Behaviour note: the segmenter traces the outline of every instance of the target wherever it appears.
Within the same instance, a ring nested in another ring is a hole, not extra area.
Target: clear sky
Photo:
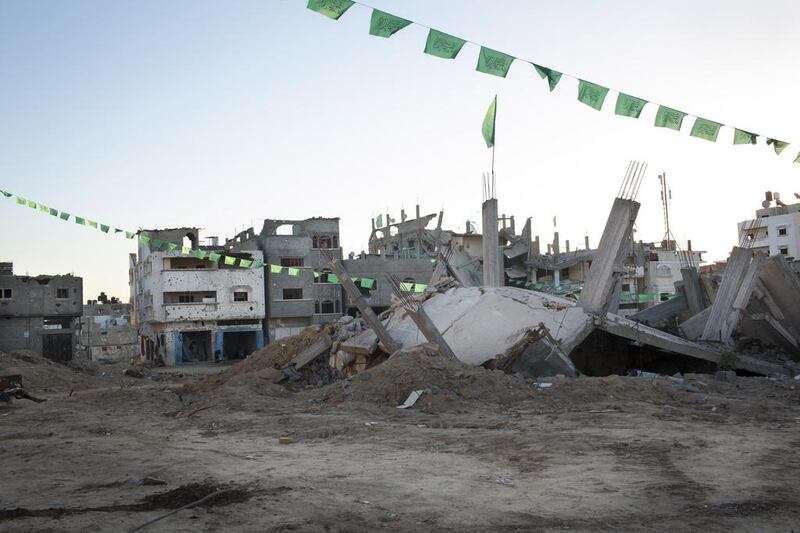
[[[520,225],[528,215],[545,243],[552,238],[552,217],[557,216],[561,238],[580,244],[586,231],[595,246],[629,160],[648,160],[649,169],[639,195],[638,239],[659,241],[664,234],[657,173],[666,172],[672,188],[671,222],[675,237],[709,251],[707,259],[722,259],[736,242],[736,221],[752,217],[766,190],[800,193],[800,165],[791,163],[800,147],[792,144],[779,158],[767,146],[731,146],[732,130],[723,130],[716,144],[688,136],[693,119],[687,118],[681,133],[652,126],[656,106],[648,106],[639,120],[613,116],[614,92],[600,113],[576,101],[577,83],[565,78],[552,95],[529,65],[515,61],[506,80],[474,71],[478,49],[468,43],[453,62],[422,54],[428,30],[411,25],[388,40],[368,35],[370,10],[356,5],[337,22],[305,9],[305,0],[127,2],[6,0],[0,3],[0,187],[60,209],[126,229],[201,226],[205,235],[228,236],[265,218],[340,217],[344,251],[366,248],[371,216],[389,210],[394,216],[420,202],[424,213],[445,209],[445,227],[463,230],[465,219],[480,220],[481,176],[492,160],[479,132],[483,115],[494,93],[498,94],[496,171],[500,212],[516,215]],[[441,30],[646,99],[783,140],[800,143],[800,1],[514,1],[372,0],[372,5]],[[0,198],[0,261],[14,261],[16,273],[83,275],[86,299],[103,291],[127,299],[127,254],[135,250],[132,242],[60,221]]]

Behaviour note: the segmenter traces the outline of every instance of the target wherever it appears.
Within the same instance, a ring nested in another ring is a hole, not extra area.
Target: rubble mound
[[[98,386],[105,383],[99,378],[92,376],[95,372],[91,364],[65,364],[57,363],[28,350],[20,350],[8,353],[0,351],[0,375],[21,375],[23,379],[23,387],[29,392],[51,392],[69,390],[79,390]]]
[[[197,382],[184,385],[179,392],[183,394],[204,394],[213,393],[218,389],[230,386],[243,386],[264,393],[278,393],[282,387],[276,388],[272,386],[283,380],[285,375],[279,370],[304,350],[315,342],[324,334],[332,334],[336,326],[329,325],[324,327],[312,326],[306,328],[296,335],[279,339],[252,354],[242,361],[219,373],[208,377]],[[327,366],[327,357],[324,362]]]
[[[423,394],[415,405],[415,409],[442,411],[460,410],[465,404],[476,401],[503,406],[527,399],[536,394],[534,381],[520,376],[508,374],[502,371],[469,366],[441,355],[436,345],[422,344],[395,355],[386,361],[354,376],[348,380],[307,392],[313,401],[323,403],[338,403],[346,401],[364,402],[376,405],[393,407],[402,404],[413,390],[424,390]]]

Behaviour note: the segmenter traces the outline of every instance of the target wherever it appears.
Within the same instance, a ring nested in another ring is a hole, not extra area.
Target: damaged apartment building
[[[120,302],[117,298],[108,299],[103,292],[97,300],[89,300],[83,307],[83,315],[80,320],[79,348],[87,359],[100,362],[111,362],[132,359],[140,354],[140,345],[137,331],[131,320],[133,309],[133,304]]]
[[[207,258],[210,252],[224,252],[214,237],[210,237],[208,245],[202,245],[198,228],[182,228],[155,230],[142,230],[139,235],[149,238],[148,244],[139,240],[137,254],[131,254],[129,276],[131,296],[135,311],[135,321],[139,331],[141,353],[151,360],[160,360],[169,365],[191,362],[207,362],[243,358],[264,345],[264,332],[261,325],[265,315],[263,269],[230,266]],[[256,248],[225,254],[248,260],[262,260],[262,253]],[[177,249],[172,251],[159,250],[155,245],[156,241],[177,245]],[[192,250],[190,257],[179,252],[183,245]]]
[[[28,350],[55,361],[69,361],[74,357],[80,318],[82,313],[83,285],[82,278],[69,275],[45,275],[33,276],[13,274],[13,263],[0,263],[0,351]]]

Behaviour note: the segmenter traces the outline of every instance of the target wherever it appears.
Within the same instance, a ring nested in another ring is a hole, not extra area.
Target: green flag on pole
[[[307,4],[308,9],[315,11],[332,19],[337,20],[352,6],[354,2],[350,0],[309,0]]]
[[[781,153],[790,143],[771,138],[767,138],[766,145],[773,145],[774,150],[777,156]]]
[[[370,35],[388,38],[398,31],[410,25],[411,21],[396,16],[373,8],[369,31]]]
[[[721,124],[705,119],[697,117],[690,133],[691,136],[707,140],[712,142],[716,142],[717,137]]]
[[[733,144],[756,144],[757,135],[743,130],[735,129]]]
[[[477,71],[501,77],[506,76],[514,57],[485,47],[481,47],[476,69]]]
[[[454,59],[463,47],[466,41],[464,40],[430,28],[428,35],[424,52],[427,54],[446,59]]]
[[[496,94],[485,115],[482,126],[482,134],[488,148],[494,146],[495,138],[496,108],[497,97]]]
[[[546,67],[541,66],[536,64],[532,64],[534,68],[539,75],[543,79],[547,78],[550,92],[552,92],[555,88],[561,79],[562,73],[556,71]]]
[[[578,100],[583,103],[599,111],[602,107],[606,96],[608,92],[608,89],[599,85],[583,80],[579,80]]]
[[[85,219],[77,216],[75,216],[75,223],[81,225],[85,225]]]
[[[236,257],[226,256],[224,258],[224,264],[227,265],[232,266],[236,264]]]
[[[642,110],[648,101],[622,93],[619,93],[616,103],[615,112],[616,115],[625,116],[633,118],[639,118]]]
[[[676,130],[681,130],[682,122],[686,114],[686,113],[661,105],[657,112],[654,125],[657,127],[664,127]]]
[[[208,259],[212,261],[213,262],[218,262],[221,257],[222,257],[221,254],[214,252],[212,252],[208,254]]]

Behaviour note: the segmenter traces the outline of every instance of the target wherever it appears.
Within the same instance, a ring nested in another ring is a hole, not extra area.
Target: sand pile
[[[69,366],[55,362],[27,350],[9,352],[0,352],[0,375],[17,374],[22,375],[24,388],[30,393],[77,390],[100,386],[106,384],[103,380],[93,375],[96,371],[91,364],[83,365],[76,364]]]

